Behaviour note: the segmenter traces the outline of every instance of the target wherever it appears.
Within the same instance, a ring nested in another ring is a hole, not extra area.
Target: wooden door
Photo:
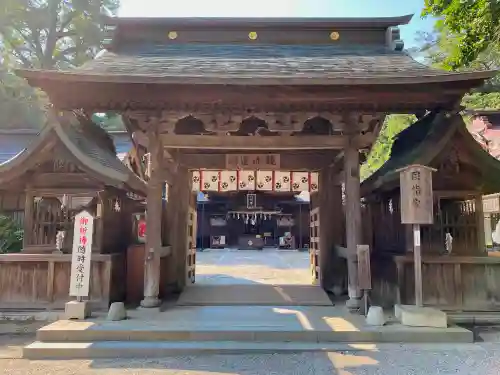
[[[310,243],[309,250],[310,262],[311,280],[313,285],[319,285],[320,275],[319,259],[320,253],[320,208],[316,207],[310,211]]]
[[[190,204],[188,211],[188,220],[187,224],[188,228],[187,233],[187,255],[186,259],[187,281],[187,285],[195,283],[196,273],[196,241],[197,219],[197,215],[196,208],[193,208]]]

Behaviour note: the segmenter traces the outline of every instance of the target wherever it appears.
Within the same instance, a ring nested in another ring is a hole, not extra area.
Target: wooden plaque
[[[280,167],[280,154],[226,154],[226,169],[230,170],[251,169],[255,169],[278,170]]]
[[[358,271],[358,276],[359,288],[362,290],[372,290],[371,278],[370,255],[370,250],[368,245],[357,245]]]
[[[420,165],[410,165],[397,171],[400,175],[401,203],[401,220],[403,224],[433,224],[433,203],[432,180],[432,173],[437,170],[426,166]]]

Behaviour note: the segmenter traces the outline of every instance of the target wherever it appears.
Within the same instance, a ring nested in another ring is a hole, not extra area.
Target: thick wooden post
[[[334,245],[335,233],[336,219],[335,204],[333,180],[333,172],[331,168],[325,168],[319,172],[319,191],[317,195],[318,199],[318,205],[320,208],[320,247],[319,261],[320,271],[320,284],[323,289],[328,290],[332,289],[334,285],[333,277],[334,265]]]
[[[167,190],[166,197],[167,201],[166,203],[164,219],[164,244],[169,245],[172,250],[171,252],[162,263],[162,267],[161,271],[166,274],[160,278],[166,284],[161,286],[164,294],[169,294],[174,292],[177,290],[176,279],[176,268],[175,257],[176,255],[173,246],[175,234],[175,222],[176,220],[175,201],[172,197],[174,190],[174,185],[170,182],[174,180],[175,176],[172,176],[172,179],[167,183],[166,192]]]
[[[189,201],[192,194],[190,181],[192,180],[190,171],[185,168],[179,168],[172,183],[172,187],[169,193],[170,202],[167,209],[171,210],[169,216],[169,228],[172,251],[171,262],[172,260],[175,282],[175,288],[177,292],[181,292],[186,283],[186,273],[187,275],[186,262],[188,241],[187,240],[187,228]]]
[[[360,179],[359,150],[352,137],[349,141],[344,154],[345,189],[346,203],[346,238],[348,254],[348,291],[349,299],[346,306],[351,309],[357,309],[361,306],[357,262],[357,246],[360,242],[361,238],[361,212],[360,189]]]
[[[32,243],[32,239],[33,227],[34,205],[34,195],[32,190],[31,185],[27,185],[25,192],[25,196],[24,219],[24,229],[23,246],[23,250]]]
[[[191,195],[193,194],[190,183],[192,179],[191,176],[190,171],[184,168],[179,168],[178,176],[178,180],[180,192],[179,199],[179,209],[177,217],[178,221],[178,240],[177,244],[178,248],[177,253],[179,255],[177,259],[178,260],[177,267],[178,274],[177,278],[179,286],[181,290],[186,286],[187,269],[188,239],[188,218]]]
[[[163,155],[162,148],[158,135],[154,132],[148,134],[149,141],[150,163],[149,171],[150,173],[150,178],[148,182],[146,224],[147,231],[146,236],[146,241],[144,283],[144,298],[141,302],[141,307],[156,307],[160,305],[159,294],[160,268],[160,252],[162,244],[162,237],[161,233],[162,225],[162,195],[163,185],[161,169],[161,160]]]
[[[477,223],[477,227],[478,243],[479,251],[484,253],[487,252],[486,246],[485,227],[485,217],[483,205],[483,200],[481,195],[478,195],[475,199],[475,212]],[[491,232],[491,225],[490,230]]]

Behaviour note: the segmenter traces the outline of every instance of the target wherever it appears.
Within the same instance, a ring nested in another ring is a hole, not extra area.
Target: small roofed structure
[[[499,310],[500,306],[500,259],[489,257],[484,242],[484,217],[482,195],[500,191],[500,163],[478,144],[468,130],[460,113],[447,113],[430,112],[398,135],[394,142],[389,160],[377,171],[362,183],[361,193],[365,201],[364,229],[366,242],[371,244],[374,284],[374,295],[387,305],[395,303],[413,303],[413,233],[411,227],[401,224],[400,201],[400,178],[398,170],[408,165],[417,164],[428,166],[437,170],[432,176],[434,208],[434,224],[421,227],[421,247],[422,251],[424,303],[447,309]]]
[[[24,237],[23,248],[20,254],[0,254],[0,306],[17,307],[21,306],[42,307],[46,304],[61,306],[68,298],[74,216],[84,208],[94,216],[94,229],[92,247],[92,272],[90,292],[90,300],[104,308],[112,300],[122,300],[124,291],[123,283],[112,282],[125,273],[125,252],[132,239],[133,223],[133,213],[144,209],[144,201],[147,185],[117,158],[112,140],[105,131],[94,124],[82,113],[75,112],[72,117],[67,115],[52,120],[41,132],[34,142],[12,159],[0,165],[0,205],[7,211],[24,211]],[[56,235],[59,230],[65,230],[66,235],[61,248],[56,249]],[[62,209],[63,195],[67,196],[67,207]]]

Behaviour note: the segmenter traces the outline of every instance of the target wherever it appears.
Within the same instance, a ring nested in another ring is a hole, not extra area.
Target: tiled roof
[[[8,132],[2,132],[0,135],[0,164],[1,164],[11,159],[29,146],[39,135],[35,132],[18,132],[16,129]],[[121,161],[126,156],[127,152],[131,150],[132,145],[128,134],[124,132],[118,133],[110,133],[115,145],[117,152],[117,156]]]
[[[116,52],[104,52],[100,57],[81,66],[75,72],[93,75],[125,76],[184,77],[257,78],[321,78],[330,79],[343,78],[396,77],[400,76],[411,77],[452,75],[453,73],[433,69],[419,63],[404,52],[395,51],[383,46],[370,46],[304,45],[222,44],[192,44],[139,43],[135,44],[126,44]]]
[[[73,144],[83,153],[97,163],[101,165],[126,175],[130,173],[130,170],[118,159],[117,155],[107,150],[100,147],[94,142],[76,128],[72,126],[65,126],[63,130]]]
[[[12,174],[19,175],[25,172],[25,168],[22,164],[34,156],[36,159],[36,153],[45,142],[52,137],[57,137],[74,156],[78,160],[88,168],[103,176],[115,186],[121,188],[125,186],[137,193],[146,194],[147,184],[136,175],[124,164],[117,157],[111,150],[101,147],[80,130],[78,125],[70,125],[62,126],[59,124],[53,124],[43,129],[39,136],[35,136],[30,140],[24,138],[25,142],[20,142],[9,152],[8,157],[3,163],[0,163],[0,180],[3,173],[7,173],[4,177]],[[0,135],[5,139],[16,135]],[[26,137],[25,133],[21,136]]]

